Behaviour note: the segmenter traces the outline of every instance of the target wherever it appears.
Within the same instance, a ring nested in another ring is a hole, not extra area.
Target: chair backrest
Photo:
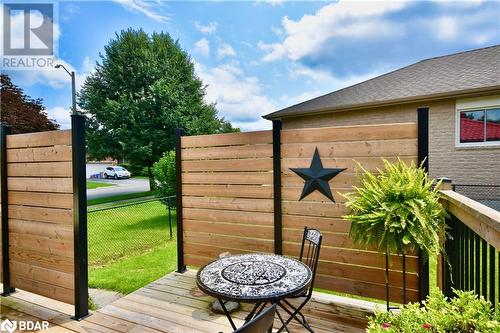
[[[309,290],[309,293],[312,294],[313,287],[319,260],[319,256],[322,240],[322,235],[320,231],[316,229],[312,229],[305,226],[304,231],[301,249],[300,256],[300,260],[304,263],[311,269],[312,273],[312,278]]]
[[[267,333],[267,332],[271,333],[272,331],[276,309],[276,304],[273,305],[262,312],[254,318],[243,326],[233,332],[235,333]]]

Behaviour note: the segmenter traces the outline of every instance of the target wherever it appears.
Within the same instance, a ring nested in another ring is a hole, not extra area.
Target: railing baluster
[[[464,261],[463,250],[464,246],[463,245],[463,236],[464,238],[463,231],[463,224],[461,223],[457,220],[458,224],[459,234],[458,238],[459,242],[459,246],[458,259],[459,267],[457,272],[457,276],[459,280],[458,282],[458,286],[456,286],[460,289],[464,289],[464,264],[463,259]]]
[[[482,279],[482,294],[486,300],[487,298],[487,291],[488,287],[487,280],[487,260],[488,246],[487,242],[483,238],[482,243],[482,255],[481,253],[482,259],[482,273],[481,271]]]
[[[490,302],[494,305],[496,305],[496,295],[495,291],[496,283],[495,279],[496,273],[496,267],[495,269],[496,263],[495,256],[496,252],[494,247],[490,245],[489,262],[489,285],[490,283],[489,298]]]
[[[475,290],[476,294],[480,294],[480,275],[481,271],[480,260],[480,239],[479,235],[475,234],[474,233],[475,239],[475,269],[474,273],[475,277]]]
[[[463,240],[464,246],[464,290],[469,290],[469,262],[470,264],[469,257],[469,248],[468,250],[469,242],[469,233],[470,229],[469,228],[464,226],[464,242]]]
[[[469,230],[469,241],[468,239],[469,245],[469,290],[475,290],[475,286],[474,285],[475,280],[474,271],[475,273],[474,266],[474,233],[470,228]]]

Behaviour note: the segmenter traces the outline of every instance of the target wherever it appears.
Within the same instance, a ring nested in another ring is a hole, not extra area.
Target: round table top
[[[197,284],[200,289],[209,295],[227,300],[247,302],[256,302],[267,301],[292,295],[304,290],[310,284],[312,273],[308,266],[298,260],[280,255],[255,253],[229,256],[219,259],[206,265],[199,270],[197,276]]]

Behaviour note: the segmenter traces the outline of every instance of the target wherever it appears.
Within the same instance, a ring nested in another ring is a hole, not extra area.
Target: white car
[[[131,173],[127,170],[124,168],[120,166],[111,166],[106,168],[104,172],[104,178],[112,178],[116,179],[123,178],[127,178],[127,179],[131,177]]]

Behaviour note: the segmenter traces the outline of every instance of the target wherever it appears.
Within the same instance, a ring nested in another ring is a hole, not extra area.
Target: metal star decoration
[[[320,192],[333,202],[335,201],[329,185],[327,182],[346,169],[344,168],[323,168],[320,156],[317,147],[316,148],[309,168],[291,168],[289,169],[305,180],[305,183],[299,201],[316,190]]]

